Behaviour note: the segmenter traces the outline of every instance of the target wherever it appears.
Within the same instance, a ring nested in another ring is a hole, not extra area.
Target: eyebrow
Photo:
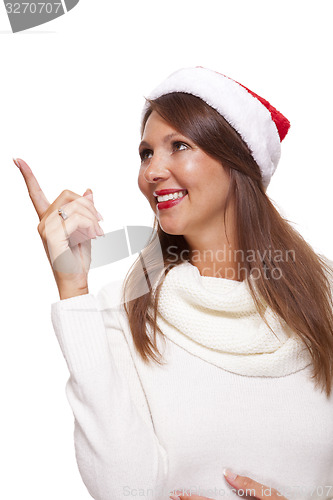
[[[180,135],[179,133],[173,133],[166,135],[163,139],[163,143],[165,143],[167,142],[175,136]],[[139,145],[139,150],[143,147],[151,147],[149,143],[145,141],[141,141],[141,143]]]

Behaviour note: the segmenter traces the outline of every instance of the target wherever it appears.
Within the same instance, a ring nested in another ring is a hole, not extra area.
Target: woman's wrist
[[[83,295],[85,294],[89,294],[89,291],[88,286],[80,288],[70,287],[67,286],[63,287],[58,287],[58,288],[60,300],[63,300],[77,296]]]

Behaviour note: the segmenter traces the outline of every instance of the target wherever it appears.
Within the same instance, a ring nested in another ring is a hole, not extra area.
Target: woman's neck
[[[223,248],[198,250],[200,249],[192,249],[189,253],[189,262],[198,268],[200,275],[210,277],[217,277],[239,281],[244,281],[244,270],[241,263],[241,251],[235,249],[228,245]]]

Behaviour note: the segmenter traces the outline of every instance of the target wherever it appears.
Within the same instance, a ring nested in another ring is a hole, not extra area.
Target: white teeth
[[[181,198],[187,194],[187,191],[185,190],[174,193],[162,196],[158,196],[157,199],[158,202],[163,202],[168,200]]]

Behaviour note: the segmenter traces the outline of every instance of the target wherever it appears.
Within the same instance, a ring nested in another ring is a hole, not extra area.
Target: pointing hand
[[[91,260],[91,240],[104,234],[98,222],[103,219],[94,206],[92,191],[88,190],[81,196],[69,190],[64,190],[50,205],[36,178],[26,162],[21,159],[17,159],[13,163],[19,168],[27,187],[29,195],[40,221],[37,227],[38,232],[41,238],[59,290],[78,291],[88,289],[88,276]],[[63,209],[68,218],[63,219],[58,212],[59,207]]]

